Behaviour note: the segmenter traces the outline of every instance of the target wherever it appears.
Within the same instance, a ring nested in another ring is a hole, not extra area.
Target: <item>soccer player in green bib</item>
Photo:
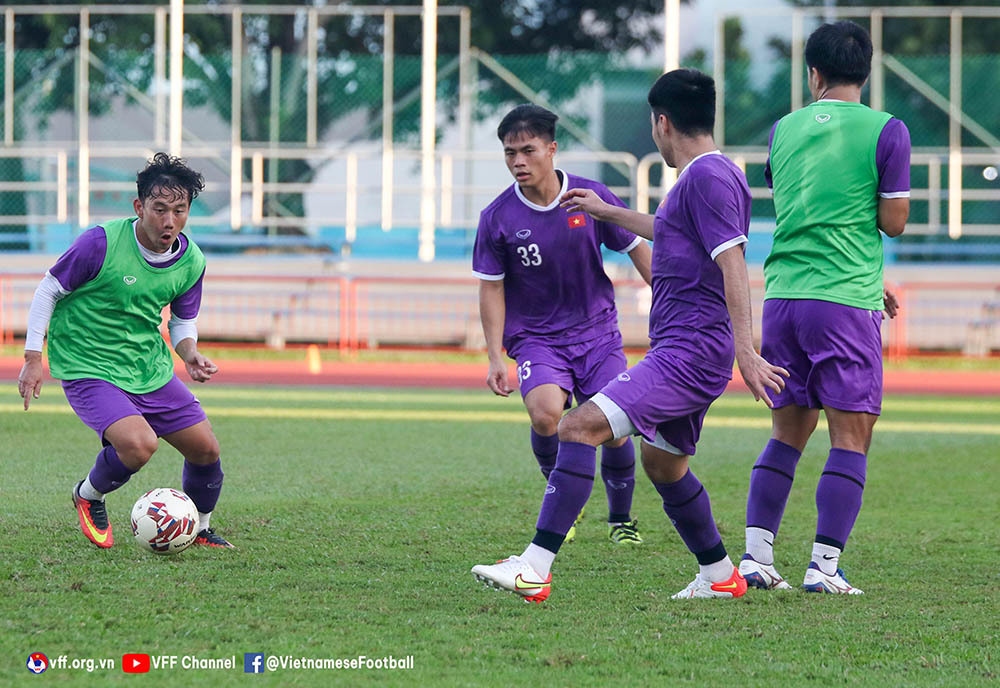
[[[772,435],[751,471],[746,517],[746,552],[739,567],[749,586],[764,589],[790,589],[775,568],[773,547],[798,462],[823,410],[828,424],[831,447],[816,489],[817,528],[802,587],[807,591],[838,594],[861,594],[846,578],[838,562],[860,511],[866,476],[867,454],[875,423],[882,408],[882,305],[893,315],[896,299],[883,290],[882,234],[893,238],[903,233],[909,212],[910,137],[904,123],[886,113],[873,110],[861,103],[862,88],[870,73],[873,48],[869,33],[850,20],[820,26],[807,40],[805,55],[813,103],[780,119],[773,129],[765,175],[772,188],[777,221],[772,250],[764,264],[765,298],[762,314],[762,356],[790,372],[784,390],[772,398]]]
[[[163,308],[170,306],[169,334],[173,347],[193,381],[206,382],[219,368],[198,350],[196,323],[201,301],[205,259],[199,248],[183,232],[193,200],[204,189],[204,178],[180,159],[159,152],[137,176],[138,198],[133,201],[135,216],[105,223],[83,232],[49,270],[37,288],[30,307],[23,366],[17,383],[26,411],[40,392],[43,378],[42,350],[47,330],[49,366],[53,377],[60,379],[68,402],[84,424],[96,431],[103,445],[89,474],[74,487],[72,497],[82,532],[97,547],[110,548],[114,542],[104,496],[122,486],[151,459],[161,437],[183,454],[182,487],[198,508],[200,521],[195,544],[221,548],[233,547],[209,525],[223,482],[219,444],[199,401],[175,374],[172,357],[160,329]]]

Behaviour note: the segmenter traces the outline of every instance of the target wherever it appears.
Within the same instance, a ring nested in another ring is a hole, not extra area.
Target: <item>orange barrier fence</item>
[[[335,276],[235,274],[207,275],[198,332],[205,341],[261,343],[279,349],[287,344],[316,343],[346,351],[392,346],[446,347],[478,350],[484,347],[479,319],[477,280],[451,276]],[[888,357],[899,360],[917,352],[938,351],[980,356],[1000,351],[1000,283],[968,281],[907,281],[892,285],[901,303],[900,315],[884,325],[884,342]],[[0,273],[0,342],[10,345],[24,336],[31,297],[41,275]],[[626,347],[640,349],[646,346],[650,291],[642,282],[624,280],[615,282],[620,324]],[[751,283],[755,314],[759,320],[763,286],[758,279]]]

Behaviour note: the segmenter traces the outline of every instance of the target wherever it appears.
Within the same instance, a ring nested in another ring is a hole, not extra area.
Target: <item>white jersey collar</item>
[[[515,182],[513,186],[517,196],[525,205],[534,210],[541,211],[547,211],[552,210],[558,207],[560,203],[560,199],[568,189],[568,175],[562,170],[556,167],[555,171],[560,176],[562,181],[560,191],[553,202],[547,206],[542,206],[529,201],[522,193],[519,185]]]

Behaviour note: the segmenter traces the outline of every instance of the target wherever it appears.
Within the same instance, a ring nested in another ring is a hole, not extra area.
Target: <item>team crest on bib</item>
[[[831,115],[826,113],[816,114],[815,119],[818,123],[823,124],[827,123],[831,119]]]
[[[127,275],[122,278],[125,284],[130,286],[135,284],[137,280],[136,276]]]

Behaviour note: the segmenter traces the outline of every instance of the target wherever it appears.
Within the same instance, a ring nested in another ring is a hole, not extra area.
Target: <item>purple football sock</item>
[[[136,471],[130,469],[122,463],[114,447],[107,445],[98,453],[94,465],[89,474],[90,484],[99,492],[106,494],[112,492],[126,483]]]
[[[689,470],[682,479],[673,483],[652,483],[662,498],[664,511],[670,519],[684,543],[701,564],[709,564],[717,562],[726,556],[721,537],[714,520],[708,494],[693,472]]]
[[[833,546],[843,550],[860,511],[866,476],[866,455],[842,449],[832,448],[816,489],[817,521],[816,542]]]
[[[556,465],[549,478],[536,526],[536,537],[532,542],[556,553],[565,536],[589,498],[593,488],[596,459],[596,447],[586,444],[571,442],[560,442]]]
[[[796,467],[801,455],[799,450],[772,438],[757,459],[751,473],[747,502],[746,519],[746,526],[760,528],[777,534],[792,486]]]
[[[182,489],[192,500],[200,513],[208,513],[214,510],[220,495],[224,476],[221,466],[221,459],[212,464],[206,465],[198,465],[185,461],[182,474]]]
[[[531,447],[543,475],[547,480],[555,466],[559,445],[558,433],[550,436],[540,435],[531,427],[530,436]]]
[[[634,444],[630,438],[626,443],[619,447],[602,447],[601,474],[605,487],[608,501],[609,523],[623,523],[631,520],[631,512],[635,481],[635,449]]]

